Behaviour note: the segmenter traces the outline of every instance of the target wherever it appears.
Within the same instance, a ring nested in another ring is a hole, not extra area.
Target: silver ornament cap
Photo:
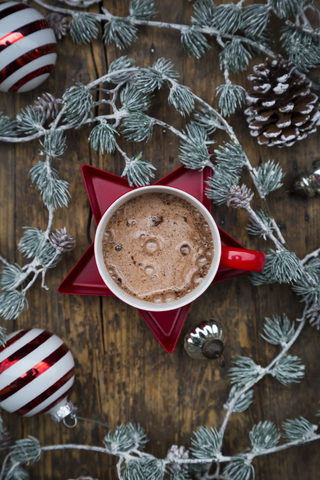
[[[212,360],[217,359],[221,367],[224,367],[224,362],[223,353],[227,335],[225,326],[219,321],[214,319],[202,321],[200,324],[191,328],[185,337],[184,344],[185,349],[188,355],[193,358],[199,360]]]

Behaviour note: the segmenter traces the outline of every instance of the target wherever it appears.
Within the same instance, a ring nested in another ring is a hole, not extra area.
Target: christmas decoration
[[[50,243],[54,246],[57,251],[66,252],[67,252],[71,251],[74,247],[75,241],[72,235],[67,234],[67,231],[65,227],[60,230],[56,229],[55,233],[51,233],[49,237]]]
[[[54,119],[56,118],[58,114],[60,109],[59,105],[63,104],[60,99],[56,99],[52,94],[48,93],[43,93],[42,97],[38,97],[34,104],[34,110],[40,113],[41,117],[47,120],[51,118]]]
[[[54,420],[59,422],[73,411],[72,404],[67,402],[67,396],[74,382],[74,360],[70,351],[60,338],[49,332],[37,328],[20,330],[9,335],[6,345],[0,348],[0,407],[9,412],[24,416],[33,416],[47,413],[51,415]]]
[[[265,63],[254,67],[254,73],[248,77],[254,84],[253,88],[247,92],[246,99],[249,106],[245,111],[251,135],[257,137],[258,143],[263,145],[283,147],[293,145],[295,141],[304,139],[310,134],[316,131],[320,116],[318,109],[318,96],[310,92],[310,81],[306,79],[305,75],[297,72],[294,66],[279,56],[275,59],[271,60],[267,58]]]
[[[141,160],[141,155],[128,156],[117,143],[117,135],[123,134],[129,141],[142,141],[150,139],[156,125],[179,136],[181,142],[180,159],[187,168],[199,170],[209,167],[212,171],[205,194],[218,205],[226,203],[237,208],[244,208],[248,214],[250,233],[271,240],[276,247],[267,253],[266,267],[262,273],[251,275],[252,284],[288,283],[306,305],[297,323],[274,317],[266,319],[264,337],[268,343],[280,346],[273,360],[266,366],[259,365],[250,357],[238,356],[229,372],[232,385],[225,407],[226,413],[220,429],[199,427],[192,441],[191,458],[177,459],[173,463],[189,465],[189,471],[196,472],[204,479],[209,479],[212,462],[216,464],[218,478],[223,463],[223,476],[232,480],[247,478],[254,473],[253,458],[280,451],[293,446],[320,439],[315,425],[303,417],[285,421],[283,425],[285,443],[278,445],[280,432],[271,421],[255,424],[249,434],[252,450],[225,457],[222,453],[224,434],[232,413],[246,410],[253,401],[254,392],[252,387],[268,374],[285,385],[300,381],[304,374],[304,366],[298,357],[287,353],[299,336],[307,322],[320,329],[319,286],[319,249],[301,260],[284,246],[285,240],[266,206],[266,196],[281,186],[283,174],[280,165],[270,161],[253,168],[232,127],[218,111],[177,80],[178,75],[170,61],[161,58],[151,67],[135,67],[130,59],[123,56],[111,64],[108,73],[87,85],[75,85],[67,89],[62,99],[63,105],[53,124],[45,128],[45,119],[36,115],[31,107],[16,117],[21,137],[17,136],[16,124],[6,116],[0,117],[1,140],[14,143],[45,137],[42,146],[48,160],[42,171],[44,177],[35,177],[35,181],[44,199],[42,182],[51,160],[62,153],[65,147],[64,131],[85,124],[93,124],[89,140],[94,149],[103,153],[118,150],[125,160],[125,173],[130,184],[141,185],[148,183],[153,173],[151,163]],[[127,480],[135,478],[163,477],[172,460],[156,458],[141,451],[146,441],[145,433],[139,426],[129,425],[118,427],[103,438],[105,447],[69,444],[41,446],[35,438],[17,441],[9,455],[18,460],[9,467],[14,470],[21,468],[21,464],[38,460],[42,452],[59,449],[76,448],[118,456],[118,476]],[[182,115],[195,113],[182,131],[146,114],[153,93],[165,85],[169,90],[168,102]],[[7,319],[17,315],[23,310],[23,299],[12,280],[17,268],[14,264],[7,272],[1,284],[7,289],[0,305]],[[245,165],[263,205],[263,210],[256,212],[253,208],[252,191],[241,183],[241,171]],[[214,140],[210,137],[216,129],[222,129],[229,137],[228,141],[217,146],[211,158],[207,148]],[[103,100],[107,100],[112,112],[95,118],[96,105]],[[55,196],[50,205],[59,206],[61,189],[53,189]],[[29,242],[25,239],[20,248],[25,249]],[[6,310],[1,306],[6,299]],[[98,91],[102,98],[96,101]],[[116,85],[108,90],[109,83]]]
[[[50,13],[46,18],[49,25],[51,27],[55,34],[58,40],[60,40],[65,36],[67,35],[68,27],[68,22],[67,18],[57,13]]]
[[[316,194],[320,194],[320,160],[318,159],[313,161],[309,168],[305,172],[301,172],[297,180],[294,181],[292,188],[292,192],[297,195],[311,197],[315,196]]]
[[[191,18],[191,25],[157,21],[151,20],[157,13],[157,3],[153,0],[134,0],[130,2],[128,16],[122,17],[110,13],[105,7],[101,7],[102,13],[74,11],[50,5],[40,0],[33,0],[39,5],[47,9],[72,18],[70,22],[70,33],[74,42],[86,44],[99,36],[98,24],[102,24],[103,33],[102,38],[105,44],[113,44],[121,50],[130,47],[137,38],[138,26],[174,29],[179,32],[182,46],[189,55],[199,58],[211,49],[206,36],[215,37],[222,50],[219,56],[220,66],[224,73],[225,83],[216,88],[221,113],[226,116],[234,113],[244,103],[244,88],[231,82],[228,74],[246,69],[249,61],[255,54],[263,54],[274,60],[278,55],[272,49],[271,33],[268,27],[272,13],[285,23],[281,33],[280,40],[290,62],[299,70],[306,73],[320,65],[320,48],[318,40],[318,26],[312,26],[312,13],[320,14],[315,4],[304,1],[292,0],[267,0],[263,3],[244,5],[245,1],[241,0],[236,4],[232,2],[216,5],[213,0],[202,0],[194,2],[194,14]],[[72,6],[85,7],[90,1],[69,0],[65,2]],[[312,82],[312,88],[319,93],[320,87]],[[294,22],[291,21],[294,14]]]
[[[56,38],[46,19],[39,12],[25,4],[10,1],[0,4],[0,90],[6,92],[17,92],[22,93],[33,89],[37,87],[47,79],[56,62]]]
[[[217,359],[220,366],[224,368],[225,364],[223,355],[226,338],[226,330],[224,325],[217,320],[204,320],[198,325],[191,328],[185,337],[184,344],[185,349],[189,356],[195,359],[202,360],[213,360]]]

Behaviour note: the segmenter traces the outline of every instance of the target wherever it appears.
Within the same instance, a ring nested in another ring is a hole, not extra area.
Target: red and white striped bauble
[[[47,413],[53,416],[55,420],[59,421],[71,412],[68,408],[67,395],[74,382],[74,359],[69,349],[58,336],[38,328],[20,330],[13,333],[9,336],[5,346],[0,348],[0,407],[6,411],[24,416],[33,416]]]
[[[6,92],[25,92],[35,88],[46,80],[56,61],[56,38],[54,33],[44,16],[34,9],[25,4],[11,1],[0,4],[0,90]]]

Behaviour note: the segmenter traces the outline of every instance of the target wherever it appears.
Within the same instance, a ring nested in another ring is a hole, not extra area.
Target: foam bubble
[[[108,269],[109,274],[112,275],[113,275],[115,271],[114,268],[110,267]]]
[[[116,212],[117,215],[119,216],[123,214],[124,213],[124,209],[120,207]]]
[[[176,300],[176,296],[175,292],[168,292],[164,294],[164,299],[165,303],[169,303],[174,301]]]
[[[157,276],[155,275],[154,274],[151,278],[152,281],[156,281],[157,280]]]
[[[145,246],[147,253],[152,254],[156,252],[159,248],[159,246],[158,242],[154,239],[150,239],[146,241]]]
[[[194,285],[198,285],[202,283],[203,279],[199,272],[195,272],[197,273],[194,273],[191,280]]]
[[[190,249],[189,245],[185,244],[181,246],[180,249],[181,254],[184,256],[188,255],[190,253]]]
[[[196,209],[192,210],[192,213],[195,218],[199,218],[201,216],[200,212]]]
[[[163,302],[162,295],[160,294],[155,294],[153,297],[153,302],[158,304]]]
[[[206,248],[208,249],[204,250],[204,252],[203,252],[205,257],[209,260],[211,260],[213,256],[213,253],[211,249],[210,248]]]
[[[210,232],[210,228],[208,224],[206,223],[205,222],[202,226],[202,229],[205,234],[211,233]]]
[[[104,233],[103,238],[104,236],[104,240],[109,242],[113,240],[113,234],[111,230],[106,230]]]
[[[147,265],[144,269],[144,273],[148,276],[150,276],[154,274],[154,269],[152,265]]]
[[[207,258],[204,256],[202,255],[197,258],[196,262],[199,267],[201,267],[205,266],[208,262]]]

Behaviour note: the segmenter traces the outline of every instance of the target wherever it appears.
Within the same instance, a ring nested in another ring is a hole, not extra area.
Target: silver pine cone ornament
[[[57,250],[61,252],[68,252],[72,250],[74,248],[75,240],[72,236],[72,235],[67,234],[67,230],[64,226],[61,230],[56,229],[55,232],[51,233],[49,239],[51,243],[56,249]]]
[[[61,40],[65,35],[66,37],[67,33],[69,26],[67,18],[62,15],[58,14],[60,13],[52,13],[47,16],[47,20],[50,26],[53,30],[58,40]]]
[[[311,84],[304,74],[297,71],[294,65],[284,60],[280,55],[273,59],[266,59],[265,63],[257,65],[253,68],[253,73],[247,77],[254,85],[246,94],[246,99],[248,107],[245,111],[251,135],[257,138],[259,144],[263,145],[283,147],[291,146],[298,140],[302,140],[315,131],[320,117],[318,96],[310,91]]]
[[[219,366],[224,367],[225,363],[223,355],[225,342],[226,342],[226,330],[223,324],[217,320],[212,319],[202,321],[200,324],[191,328],[185,337],[184,344],[185,349],[189,356],[198,360],[218,360]]]
[[[55,119],[58,114],[60,109],[59,105],[63,104],[62,103],[61,99],[56,99],[52,94],[48,93],[44,93],[43,92],[42,97],[38,97],[34,104],[34,110],[39,111],[42,117],[46,119],[47,120],[50,118]]]
[[[299,176],[295,181],[292,188],[292,192],[297,195],[308,197],[312,197],[316,195],[316,194],[320,194],[320,159],[316,159],[318,160],[313,161],[307,171],[301,172]]]

